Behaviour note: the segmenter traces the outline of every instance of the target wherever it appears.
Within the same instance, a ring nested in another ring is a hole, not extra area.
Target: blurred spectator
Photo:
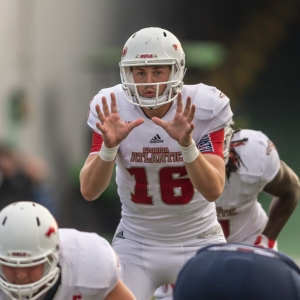
[[[42,204],[50,210],[53,215],[56,215],[56,208],[53,197],[48,178],[48,167],[45,161],[38,157],[20,150],[8,143],[0,142],[0,210],[12,202],[28,200]]]

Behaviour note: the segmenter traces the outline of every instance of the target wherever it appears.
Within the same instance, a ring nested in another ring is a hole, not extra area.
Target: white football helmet
[[[230,148],[230,144],[233,133],[233,129],[234,121],[231,119],[229,123],[227,125],[224,130],[225,130],[224,135],[224,141],[223,152],[225,166],[227,164],[229,160]]]
[[[132,104],[151,109],[154,109],[166,103],[173,101],[182,88],[185,71],[185,54],[178,39],[170,32],[160,28],[151,27],[142,29],[132,35],[127,41],[124,46],[120,63],[120,73],[122,85],[125,92],[126,97]],[[157,66],[160,65],[171,65],[171,71],[169,79],[167,82],[155,83],[150,83],[135,84],[132,75],[132,68],[136,66]],[[141,97],[137,90],[137,86],[152,86],[156,84],[156,97],[150,98]],[[168,84],[162,95],[158,95],[159,87],[160,84]]]
[[[46,208],[39,204],[32,202],[27,202],[16,202],[5,207],[0,213],[0,288],[12,299],[20,300],[27,299],[35,300],[46,292],[55,284],[59,277],[60,270],[58,266],[58,228],[56,220]],[[38,265],[44,263],[44,272],[41,278],[37,281],[33,283],[21,285],[8,282],[3,272],[3,265],[11,267],[29,267]]]

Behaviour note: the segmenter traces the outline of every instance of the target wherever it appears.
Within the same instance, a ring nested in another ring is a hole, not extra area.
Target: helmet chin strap
[[[142,107],[148,109],[152,110],[156,109],[165,104],[164,102],[168,99],[167,95],[163,95],[159,96],[156,100],[156,97],[150,98],[139,96],[140,99],[146,102],[147,100],[147,103],[152,104],[153,102],[153,104],[157,103],[157,106],[153,107],[149,107],[145,106]]]

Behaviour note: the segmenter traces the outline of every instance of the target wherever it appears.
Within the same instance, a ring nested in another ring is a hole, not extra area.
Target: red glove
[[[268,248],[273,249],[274,246],[276,241],[273,240],[268,238],[268,237],[262,234],[261,234],[259,235],[258,235],[254,244],[255,246],[263,248]]]

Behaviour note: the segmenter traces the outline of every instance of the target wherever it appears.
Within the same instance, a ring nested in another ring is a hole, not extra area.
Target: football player
[[[233,123],[226,128],[227,141],[225,138],[226,155],[228,154],[228,161],[226,164],[226,173],[227,177],[223,194],[216,201],[216,206],[218,219],[223,229],[227,242],[241,243],[260,246],[277,250],[277,238],[286,223],[292,214],[297,204],[300,193],[300,189],[299,178],[291,168],[284,162],[280,158],[275,146],[272,142],[265,134],[260,131],[246,129],[240,130],[233,130]],[[273,196],[268,215],[257,200],[259,192],[265,192]]]
[[[116,163],[116,180],[120,199],[122,203],[122,217],[113,240],[113,247],[119,256],[122,267],[122,279],[139,300],[149,300],[158,286],[167,283],[174,283],[180,269],[187,260],[194,255],[199,248],[209,244],[226,242],[221,228],[217,220],[214,201],[222,194],[225,180],[225,168],[223,154],[224,129],[232,116],[228,98],[216,88],[202,84],[184,85],[183,80],[185,69],[185,55],[179,40],[169,31],[159,28],[144,28],[130,36],[123,49],[120,65],[121,84],[101,90],[90,103],[88,124],[93,131],[92,148],[80,174],[81,192],[86,201],[95,200],[108,186]]]
[[[234,243],[239,243],[258,246],[277,250],[277,237],[292,214],[297,204],[300,192],[299,178],[291,168],[281,160],[275,146],[265,134],[259,131],[246,129],[238,130],[233,130],[233,122],[225,129],[225,145],[224,154],[226,166],[226,172],[227,176],[223,193],[220,198],[216,200],[216,206],[218,219],[223,229],[227,242]],[[257,200],[258,194],[263,191],[273,196],[273,198],[268,215]],[[154,293],[157,300],[167,300],[172,298],[172,285],[161,287]]]
[[[261,300],[270,299],[274,300],[291,299],[295,300],[300,299],[300,272],[299,268],[291,258],[282,253],[247,245],[246,244],[230,244],[214,245],[203,248],[198,252],[196,256],[189,260],[180,272],[174,290],[174,300],[204,300],[208,299],[229,300]]]
[[[135,300],[134,296],[119,278],[119,262],[115,252],[107,241],[95,233],[80,232],[74,229],[59,229],[55,219],[47,209],[41,205],[33,202],[21,201],[6,206],[0,213],[0,300],[7,300],[11,299],[18,300],[49,300],[53,299],[60,300],[72,299],[77,300]]]

